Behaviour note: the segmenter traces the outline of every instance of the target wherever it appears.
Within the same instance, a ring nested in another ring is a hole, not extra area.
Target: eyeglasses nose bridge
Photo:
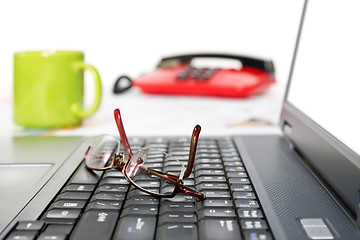
[[[123,154],[119,153],[121,154],[115,154],[112,161],[113,161],[114,168],[118,170],[121,170],[124,164],[123,159]]]

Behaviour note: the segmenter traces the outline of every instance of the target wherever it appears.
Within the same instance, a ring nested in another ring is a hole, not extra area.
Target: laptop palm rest
[[[0,203],[0,210],[1,214],[0,223],[0,230],[4,229],[11,221],[45,185],[67,158],[76,145],[80,143],[83,138],[77,137],[53,137],[31,136],[23,137],[4,137],[0,138],[0,143],[2,155],[0,162],[0,190],[1,194]]]
[[[276,239],[303,239],[306,234],[300,221],[302,219],[322,219],[328,226],[334,237],[339,235],[344,239],[352,239],[354,235],[359,233],[355,226],[343,210],[336,202],[329,193],[294,152],[280,135],[268,135],[266,136],[244,136],[240,138],[236,138],[236,142],[243,159],[244,164],[252,178],[253,183],[270,224]],[[287,230],[285,234],[284,229]]]

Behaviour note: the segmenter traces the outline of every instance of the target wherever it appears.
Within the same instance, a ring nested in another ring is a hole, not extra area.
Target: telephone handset
[[[268,61],[247,57],[235,55],[217,54],[191,54],[189,55],[182,55],[163,58],[153,72],[142,75],[136,79],[132,80],[125,76],[119,77],[114,86],[114,93],[119,93],[124,91],[133,86],[139,87],[143,92],[151,94],[195,95],[225,97],[237,97],[241,98],[246,97],[264,92],[271,84],[275,83],[275,71],[272,61]],[[196,60],[203,60],[210,59],[214,62],[217,60],[232,60],[239,63],[239,67],[228,66],[217,67],[216,64],[212,66],[194,64]],[[125,88],[120,85],[125,81],[129,82]]]

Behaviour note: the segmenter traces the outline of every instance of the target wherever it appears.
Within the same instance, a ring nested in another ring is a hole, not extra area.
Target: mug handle
[[[71,109],[74,114],[78,117],[83,119],[93,114],[99,107],[101,102],[102,92],[102,86],[99,73],[98,72],[94,66],[87,64],[83,62],[76,62],[74,66],[74,67],[76,71],[82,70],[89,70],[92,75],[94,79],[95,87],[95,94],[94,99],[92,104],[88,109],[84,109],[77,103],[72,104]]]

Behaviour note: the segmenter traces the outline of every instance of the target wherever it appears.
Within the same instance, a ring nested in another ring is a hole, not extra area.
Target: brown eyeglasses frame
[[[183,193],[189,195],[194,196],[200,199],[204,199],[205,195],[185,185],[179,175],[174,173],[169,172],[167,173],[160,171],[148,168],[146,168],[146,172],[150,174],[155,175],[175,185],[174,191],[170,194],[161,194],[149,191],[140,186],[129,177],[126,172],[127,167],[130,161],[129,161],[133,156],[124,127],[119,109],[114,109],[114,115],[115,121],[120,135],[121,141],[126,153],[115,154],[112,159],[110,164],[106,167],[102,168],[98,168],[86,167],[92,170],[98,170],[100,171],[114,168],[117,170],[122,172],[125,177],[133,186],[142,191],[153,196],[158,197],[170,198],[174,197],[177,193]],[[189,177],[192,171],[194,164],[198,140],[201,128],[198,124],[194,128],[191,138],[190,148],[188,162],[186,169],[183,175],[183,180]],[[85,160],[87,156],[90,148],[90,147],[89,147],[85,155]],[[130,159],[123,160],[124,156],[128,156]]]

